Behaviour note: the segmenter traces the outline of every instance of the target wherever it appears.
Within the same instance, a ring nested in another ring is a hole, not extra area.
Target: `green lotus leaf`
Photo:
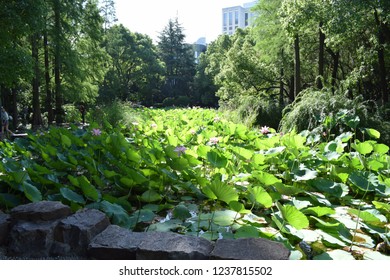
[[[370,128],[366,129],[365,128],[365,132],[371,137],[375,139],[379,139],[381,135],[382,134],[378,131],[374,129]]]
[[[242,226],[234,233],[234,237],[237,238],[258,238],[259,236],[259,232],[256,227],[252,226]]]
[[[277,206],[280,212],[281,212],[282,218],[286,221],[292,226],[298,230],[300,229],[307,228],[309,225],[309,221],[305,215],[294,206],[292,205],[282,205],[278,202],[277,201]]]
[[[210,164],[214,167],[218,168],[222,168],[226,166],[228,162],[227,158],[216,151],[211,151],[207,153],[207,158]]]
[[[67,135],[61,134],[61,142],[63,146],[64,147],[69,148],[71,146],[72,142],[71,140]]]
[[[249,193],[249,197],[254,203],[254,201],[263,205],[264,207],[269,208],[273,205],[273,201],[271,196],[270,196],[266,190],[259,186],[257,186],[252,188],[248,188]]]
[[[80,204],[85,204],[85,201],[82,195],[80,195],[72,190],[68,188],[64,187],[62,188],[60,188],[60,192],[63,197],[68,200],[72,202],[74,202]]]
[[[163,198],[162,197],[160,194],[153,190],[148,190],[144,192],[141,197],[142,201],[150,203],[153,202],[159,201]]]
[[[37,202],[42,200],[42,195],[39,189],[35,186],[31,184],[27,181],[24,181],[22,184],[22,188],[25,195],[31,202]]]
[[[355,259],[351,254],[351,253],[338,249],[323,253],[314,257],[313,259],[316,260],[355,260]]]
[[[307,215],[309,214],[313,214],[319,217],[327,215],[335,214],[335,210],[331,208],[327,207],[322,207],[319,206],[315,207],[310,207],[303,210],[302,212]]]
[[[94,201],[98,201],[100,196],[100,194],[98,190],[93,186],[87,178],[83,175],[83,176],[78,177],[79,184],[82,190],[84,195],[88,198]]]
[[[362,155],[366,155],[371,153],[374,149],[372,144],[369,142],[368,141],[364,142],[356,143],[352,144],[352,148],[353,148]]]
[[[253,173],[253,176],[261,182],[259,183],[261,183],[267,186],[273,185],[277,183],[281,183],[282,181],[272,174],[265,172],[259,171],[257,171]]]
[[[374,151],[379,154],[383,155],[388,153],[389,149],[389,147],[387,145],[383,144],[379,143],[381,144],[374,144]]]
[[[215,199],[223,201],[228,204],[232,201],[237,201],[238,199],[238,195],[237,193],[232,187],[217,179],[214,179],[212,183],[202,188],[202,192],[209,198],[211,199]]]
[[[174,208],[172,213],[174,218],[181,220],[184,220],[191,217],[191,216],[190,212],[186,206],[179,204],[181,205],[178,205]]]

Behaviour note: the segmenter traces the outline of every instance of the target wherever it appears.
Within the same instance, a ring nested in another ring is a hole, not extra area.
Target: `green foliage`
[[[192,92],[191,85],[195,75],[195,66],[194,55],[192,49],[192,47],[185,43],[185,36],[184,31],[177,18],[173,21],[171,18],[160,34],[158,45],[159,55],[165,66],[165,81],[162,90],[162,95],[165,97],[171,97],[175,98],[183,95],[191,96]]]
[[[294,102],[286,107],[283,112],[283,117],[279,127],[284,132],[294,130],[298,131],[307,130],[317,130],[324,133],[323,137],[329,137],[349,131],[355,132],[357,137],[361,139],[365,137],[372,139],[379,139],[388,145],[388,131],[384,129],[389,123],[382,116],[381,112],[374,105],[374,109],[371,102],[366,102],[359,98],[351,99],[339,93],[335,94],[326,89],[319,91],[309,89],[302,92]],[[374,127],[371,129],[366,129],[366,127]]]
[[[19,139],[14,142],[0,142],[0,208],[7,209],[26,202],[44,200],[59,200],[76,210],[85,207],[100,209],[116,224],[134,230],[176,231],[183,234],[196,235],[212,240],[221,238],[263,237],[282,242],[292,251],[292,257],[299,258],[302,243],[309,247],[309,258],[344,258],[336,251],[348,246],[354,251],[373,250],[378,244],[390,240],[388,231],[390,183],[388,146],[377,142],[378,130],[366,129],[373,139],[363,141],[357,140],[353,132],[346,132],[325,140],[319,131],[278,134],[271,128],[267,134],[226,120],[218,116],[216,111],[197,109],[177,109],[163,110],[125,107],[117,107],[125,116],[120,125],[107,125],[103,127],[94,124],[89,128],[52,128],[44,133],[31,134],[27,139]],[[346,123],[354,126],[353,119],[345,115]],[[123,124],[130,115],[134,118],[127,125]]]
[[[115,25],[107,30],[105,48],[110,57],[110,63],[103,83],[100,89],[99,98],[102,103],[112,102],[116,99],[123,101],[128,101],[137,102],[141,101],[146,102],[148,98],[154,100],[154,94],[143,97],[144,94],[156,91],[160,85],[163,73],[163,66],[157,54],[157,50],[150,37],[142,34],[132,32],[122,25]]]

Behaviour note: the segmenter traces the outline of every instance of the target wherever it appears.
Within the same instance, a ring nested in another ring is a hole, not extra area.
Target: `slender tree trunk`
[[[46,110],[48,113],[48,123],[51,124],[54,120],[54,116],[52,95],[50,84],[50,70],[49,57],[49,53],[48,40],[47,33],[45,30],[44,39],[44,56],[45,76],[45,80],[46,100]]]
[[[295,79],[294,75],[291,75],[289,85],[290,92],[289,90],[289,100],[291,104],[295,99],[294,96],[294,89]]]
[[[375,9],[374,13],[376,22],[378,27],[378,39],[379,45],[377,53],[378,53],[378,62],[379,68],[380,82],[381,100],[383,105],[389,102],[389,94],[387,88],[387,75],[386,71],[385,54],[384,46],[386,42],[385,37],[384,24],[380,19],[377,10]]]
[[[63,101],[61,85],[61,79],[60,75],[61,69],[61,32],[62,32],[60,15],[61,17],[60,4],[60,0],[54,0],[54,28],[56,36],[55,41],[54,67],[55,85],[55,93],[56,123],[59,124],[63,123],[63,108],[62,110]]]
[[[322,79],[324,78],[324,60],[325,40],[325,35],[322,31],[323,22],[320,22],[319,27],[319,50],[318,69],[318,76],[316,84],[318,89],[322,89],[323,87]]]
[[[340,52],[338,51],[333,58],[334,62],[333,64],[332,79],[332,91],[334,92],[336,84],[337,78],[337,74],[339,66],[339,62]]]
[[[279,104],[280,108],[283,108],[284,106],[284,85],[283,81],[284,75],[284,69],[285,68],[281,67],[280,72],[280,81],[279,98]]]
[[[33,96],[32,100],[33,114],[32,126],[33,128],[37,128],[41,126],[42,125],[42,121],[40,103],[39,81],[40,81],[39,58],[39,50],[38,45],[39,35],[34,33],[31,37],[31,41],[32,57],[34,65],[33,67],[34,73],[34,75],[32,81],[32,92]]]
[[[301,90],[301,81],[300,56],[300,48],[299,35],[297,35],[295,36],[294,45],[295,58],[294,69],[294,97],[295,99],[300,92]]]
[[[18,89],[14,88],[12,90],[12,115],[13,119],[12,121],[14,129],[16,129],[18,125],[18,117],[17,100],[17,90]]]

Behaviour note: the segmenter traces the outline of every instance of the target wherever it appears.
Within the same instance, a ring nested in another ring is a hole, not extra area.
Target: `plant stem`
[[[356,223],[356,228],[355,226],[354,234],[352,238],[351,246],[350,247],[350,251],[352,251],[352,248],[354,244],[354,240],[355,240],[358,228],[358,227],[360,220],[360,216],[362,201],[366,195],[368,191],[369,183],[370,182],[367,182],[367,186],[365,192],[362,197],[358,207],[358,215]]]

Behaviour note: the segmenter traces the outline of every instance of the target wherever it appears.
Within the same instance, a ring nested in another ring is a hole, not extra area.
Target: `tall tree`
[[[113,26],[117,20],[115,4],[114,0],[101,0],[100,3],[100,8],[101,14],[104,20],[104,30],[105,32]]]
[[[106,49],[110,57],[110,62],[109,69],[105,77],[103,84],[100,89],[100,99],[106,101],[112,101],[115,99],[126,100],[135,102],[146,101],[143,95],[149,92],[153,92],[159,85],[161,78],[163,66],[158,57],[157,50],[149,36],[137,33],[133,33],[122,25],[115,25],[107,31]],[[153,99],[153,95],[148,97]]]
[[[174,20],[170,19],[168,24],[160,34],[158,45],[160,57],[165,64],[166,70],[166,75],[165,85],[163,89],[163,93],[166,97],[191,96],[191,86],[195,73],[195,60],[191,45],[185,44],[185,37],[182,26],[178,23],[178,17]]]
[[[260,59],[267,64],[272,65],[276,68],[279,68],[279,102],[281,107],[284,106],[286,94],[291,102],[294,98],[294,90],[291,86],[290,82],[293,75],[293,70],[291,66],[294,62],[288,36],[283,28],[279,12],[283,0],[263,0],[257,2],[254,10],[258,16],[255,19],[253,29],[253,35],[256,41],[255,47],[262,53]]]

